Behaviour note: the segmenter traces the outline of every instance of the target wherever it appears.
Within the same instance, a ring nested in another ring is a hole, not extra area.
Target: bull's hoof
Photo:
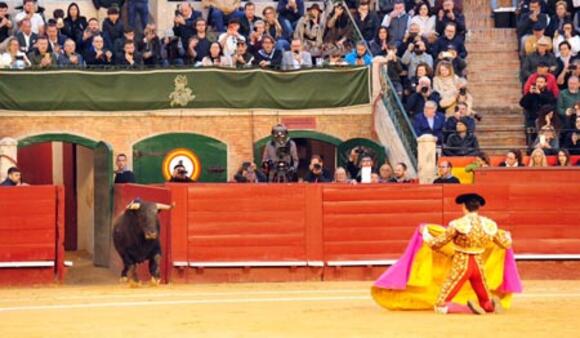
[[[124,284],[128,282],[128,278],[126,277],[121,277],[119,281],[119,283],[120,283]]]
[[[133,280],[129,280],[129,287],[132,288],[139,288],[141,285],[140,281]]]
[[[150,281],[150,285],[154,287],[159,286],[161,281],[159,278],[151,277]]]

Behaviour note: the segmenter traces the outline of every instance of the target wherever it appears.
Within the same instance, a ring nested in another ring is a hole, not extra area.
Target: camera
[[[322,169],[322,165],[318,163],[317,163],[313,165],[313,169],[320,170]]]
[[[420,90],[422,94],[427,94],[429,90],[430,89],[426,87],[422,87]]]
[[[569,65],[568,69],[572,71],[575,71],[577,69],[577,65],[575,64],[571,64],[573,65]]]
[[[465,96],[467,92],[467,89],[464,87],[459,89],[459,94],[463,96]]]

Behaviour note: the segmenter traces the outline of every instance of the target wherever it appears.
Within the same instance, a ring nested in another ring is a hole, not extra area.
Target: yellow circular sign
[[[201,174],[201,164],[199,158],[192,150],[184,148],[178,148],[174,149],[167,153],[163,160],[162,166],[163,176],[165,180],[169,180],[172,176],[174,167],[179,164],[183,165],[187,172],[187,176],[191,178],[192,180],[197,181]]]

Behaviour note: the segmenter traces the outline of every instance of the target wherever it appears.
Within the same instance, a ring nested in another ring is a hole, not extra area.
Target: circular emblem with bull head
[[[199,158],[192,150],[184,148],[178,148],[170,151],[166,154],[163,160],[162,167],[163,175],[165,180],[169,180],[172,176],[174,167],[180,164],[184,166],[187,173],[189,177],[196,182],[201,174],[201,164]]]

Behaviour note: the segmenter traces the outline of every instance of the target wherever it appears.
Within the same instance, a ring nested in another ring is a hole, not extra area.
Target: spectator
[[[551,106],[542,106],[538,113],[538,117],[535,123],[536,130],[541,130],[543,127],[548,126],[553,127],[557,136],[561,130],[562,124],[558,114],[555,113],[555,107]]]
[[[7,173],[7,177],[1,184],[0,182],[0,186],[18,186],[23,185],[22,183],[22,179],[20,170],[16,167],[12,167],[8,169]]]
[[[377,184],[377,183],[381,183],[381,182],[379,174],[375,173],[371,173],[371,179],[370,183]]]
[[[450,135],[447,141],[443,150],[443,154],[447,156],[475,156],[479,151],[479,146],[477,138],[471,133],[469,133],[466,123],[460,120],[456,124],[456,132]]]
[[[428,39],[436,33],[435,26],[436,17],[433,14],[429,5],[427,2],[420,2],[415,8],[415,16],[412,17],[410,24],[417,24],[420,28],[419,32],[421,36]]]
[[[360,41],[357,42],[355,50],[345,56],[345,61],[350,65],[358,65],[358,66],[362,65],[367,66],[372,63],[372,57],[367,50],[364,42]]]
[[[556,77],[549,72],[549,68],[548,64],[544,62],[541,62],[537,65],[536,72],[530,75],[524,85],[523,90],[524,94],[527,94],[535,83],[538,76],[544,76],[546,79],[546,86],[547,90],[551,91],[554,97],[558,97],[560,93],[557,83]]]
[[[379,169],[379,178],[381,183],[390,183],[394,177],[394,174],[392,166],[388,163],[384,163]]]
[[[305,176],[304,179],[305,182],[316,183],[324,183],[333,181],[330,174],[323,166],[323,161],[319,155],[312,155],[309,166],[309,170]]]
[[[117,16],[125,0],[92,0],[94,5],[97,10],[97,17],[100,22],[104,22],[108,18],[110,18],[110,14],[109,10],[115,8],[117,11]],[[121,27],[120,33],[119,37],[122,36],[123,28]],[[107,46],[108,49],[112,48],[112,44]],[[105,30],[103,26],[103,32]]]
[[[128,4],[128,10],[127,14],[128,18],[128,23],[130,27],[141,32],[143,31],[148,23],[149,11],[149,5],[148,0],[127,0]],[[140,26],[137,26],[137,19],[139,19]]]
[[[203,6],[209,6],[209,19],[215,29],[216,33],[221,33],[225,32],[225,23],[236,19],[239,23],[240,18],[245,14],[240,10],[241,2],[240,0],[208,0],[203,2]]]
[[[487,154],[483,152],[479,152],[476,156],[475,161],[467,165],[464,169],[466,173],[472,173],[475,169],[490,167],[491,165],[490,159],[488,155]]]
[[[8,13],[8,5],[4,2],[0,2],[0,45],[1,45],[10,37],[10,33],[13,27],[13,22],[11,19],[10,15]]]
[[[348,177],[346,170],[342,167],[337,167],[339,168],[336,168],[334,176],[334,183],[350,183],[352,182]]]
[[[196,55],[195,62],[199,62],[205,57],[209,55],[209,51],[211,43],[207,36],[207,23],[205,19],[199,18],[195,23],[195,33],[189,40],[187,46],[192,48],[194,50]]]
[[[143,40],[139,44],[138,49],[142,52],[143,64],[150,67],[154,67],[161,64],[162,60],[161,49],[161,42],[156,32],[156,28],[154,24],[148,24],[144,31],[144,36]]]
[[[276,43],[276,49],[282,50],[289,50],[289,41],[292,31],[288,29],[287,24],[285,28],[282,23],[282,18],[278,17],[274,8],[268,5],[263,11],[264,20],[265,24],[265,33],[270,35],[274,40],[275,45]]]
[[[571,76],[575,76],[580,78],[580,58],[576,58],[570,60],[568,64],[563,65],[562,71],[558,74],[557,81],[558,86],[562,89],[566,89],[568,81]]]
[[[443,35],[445,29],[449,23],[454,23],[456,26],[456,35],[463,40],[465,39],[466,28],[464,15],[458,10],[455,7],[454,0],[444,0],[442,8],[438,10],[436,24],[436,30],[439,35]]]
[[[262,68],[278,69],[281,67],[282,59],[282,53],[279,49],[274,49],[274,39],[270,36],[267,35],[262,37],[262,49],[259,50],[254,60],[254,64]]]
[[[576,102],[580,101],[580,93],[579,89],[580,87],[579,78],[576,76],[571,76],[568,80],[568,88],[562,91],[559,96],[557,106],[558,112],[563,119],[566,115],[570,116],[572,114],[567,114],[568,109],[573,109]]]
[[[125,43],[122,54],[118,55],[115,64],[120,66],[124,66],[128,68],[137,68],[143,66],[143,59],[141,54],[136,51],[136,46],[133,40],[126,40]]]
[[[541,62],[546,63],[549,67],[551,71],[555,71],[557,66],[557,62],[555,57],[552,53],[548,52],[548,49],[551,45],[551,41],[547,38],[542,37],[537,44],[537,51],[524,58],[524,60],[522,68],[521,79],[525,82],[528,78]]]
[[[355,178],[359,175],[360,167],[360,160],[362,157],[363,154],[364,156],[365,151],[363,147],[357,146],[359,147],[352,148],[349,153],[348,158],[346,169],[348,171],[349,177],[354,178]]]
[[[51,23],[55,24],[60,34],[64,35],[66,40],[66,36],[64,32],[65,24],[64,20],[65,18],[65,14],[64,10],[60,9],[55,9],[53,12],[53,20],[49,20],[48,24],[52,24]]]
[[[444,30],[444,35],[440,37],[432,48],[432,54],[439,59],[443,59],[447,57],[444,53],[451,49],[453,49],[456,54],[456,56],[464,60],[467,56],[467,51],[465,48],[464,43],[462,38],[456,35],[457,30],[457,26],[452,23],[448,23]]]
[[[223,50],[219,42],[214,42],[210,44],[209,55],[202,59],[201,66],[208,67],[208,66],[225,67],[233,67],[232,59],[228,56],[223,54]]]
[[[248,43],[248,47],[251,53],[255,56],[257,55],[258,51],[262,49],[262,41],[266,31],[264,21],[260,20],[257,20],[254,25],[254,31],[250,33],[250,35]]]
[[[559,47],[561,43],[565,41],[569,43],[569,46],[571,51],[571,55],[575,57],[580,50],[580,37],[574,30],[572,22],[567,22],[563,24],[563,28],[561,33],[558,33],[554,39],[553,44],[556,58],[560,56],[559,49],[556,47]]]
[[[132,183],[136,183],[136,179],[134,173],[127,168],[127,156],[123,153],[119,153],[116,158],[116,163],[117,169],[115,172],[115,176],[114,183],[117,184]]]
[[[547,105],[556,105],[556,99],[552,93],[546,87],[546,76],[539,75],[536,79],[535,85],[531,86],[530,91],[521,98],[520,102],[520,106],[525,109],[526,121],[526,125],[529,127],[533,127],[538,116],[538,113],[541,107]]]
[[[295,29],[294,38],[299,38],[304,49],[312,55],[316,56],[320,56],[323,43],[323,39],[325,22],[325,18],[321,17],[322,11],[316,2],[309,7],[306,15],[299,19]]]
[[[563,145],[571,154],[576,155],[580,155],[580,116],[576,117],[574,130],[567,133],[564,139]]]
[[[64,26],[62,29],[62,33],[77,44],[82,40],[83,33],[87,26],[87,21],[85,17],[80,15],[80,10],[78,6],[74,1],[68,7],[67,11],[67,15],[64,21]]]
[[[7,45],[7,51],[3,54],[0,59],[0,68],[24,69],[24,68],[32,66],[26,54],[20,51],[20,46],[17,38],[9,38]]]
[[[401,58],[401,62],[406,65],[409,73],[409,78],[416,74],[416,69],[419,64],[426,64],[431,70],[433,67],[433,59],[431,55],[426,52],[426,47],[425,43],[421,39],[415,43],[411,43]]]
[[[399,162],[395,167],[394,173],[394,177],[391,179],[389,183],[409,183],[412,181],[407,178],[407,169],[408,169],[406,164],[402,162]]]
[[[462,121],[467,127],[468,133],[473,134],[475,131],[475,122],[474,118],[468,115],[468,108],[467,104],[462,102],[456,105],[454,114],[450,116],[446,119],[445,124],[443,131],[444,135],[444,141],[446,141],[449,136],[456,131],[456,126],[459,121]]]
[[[505,158],[504,162],[500,163],[499,166],[509,168],[524,167],[524,165],[522,157],[522,153],[521,151],[516,149],[511,149],[513,150],[508,151]]]
[[[136,35],[134,29],[133,29],[129,27],[124,30],[123,38],[119,39],[115,41],[115,45],[113,51],[114,57],[118,57],[124,53],[124,48],[126,40],[127,41],[135,41]]]
[[[548,167],[547,159],[545,154],[543,150],[540,148],[535,148],[532,152],[530,156],[529,165],[527,166],[532,167]]]
[[[16,39],[17,37],[19,43],[20,49],[24,53],[29,53],[34,47],[39,36],[31,30],[31,25],[30,20],[26,18],[26,19],[21,20],[20,25],[20,31],[16,35]]]
[[[169,181],[169,182],[180,183],[194,183],[195,181],[190,178],[187,174],[188,174],[188,172],[184,165],[180,162],[176,165],[174,166],[172,176]]]
[[[248,50],[247,45],[245,41],[238,41],[236,51],[232,58],[233,63],[235,68],[247,68],[251,67],[253,63],[254,57]]]
[[[305,13],[305,8],[303,0],[279,0],[278,2],[277,11],[285,28],[290,36],[293,31],[301,17],[303,17]]]
[[[84,60],[82,56],[76,52],[76,43],[71,39],[66,39],[64,46],[64,52],[58,57],[57,62],[60,67],[80,68],[84,68],[85,64]]]
[[[566,167],[571,166],[570,154],[568,150],[564,149],[560,149],[558,152],[557,157],[557,161],[555,165],[555,166],[562,167]]]
[[[107,18],[103,21],[102,28],[103,37],[105,44],[105,48],[110,50],[114,48],[116,41],[122,39],[124,31],[123,24],[120,19],[119,8],[115,6],[112,6],[107,9]],[[96,1],[103,1],[101,0],[93,0]]]
[[[397,56],[397,48],[395,44],[389,44],[385,60],[387,63],[387,73],[397,94],[402,98],[403,92],[403,87],[401,77],[404,73],[404,69],[402,63]]]
[[[23,11],[17,14],[14,19],[18,26],[21,22],[25,19],[29,20],[31,27],[32,33],[39,35],[44,35],[44,24],[45,26],[44,20],[40,14],[36,12],[36,5],[34,0],[23,0]]]
[[[372,174],[375,173],[374,166],[374,162],[371,156],[367,154],[363,153],[359,154],[360,158],[359,167],[360,168],[356,177],[356,181],[360,183],[372,183]]]
[[[246,39],[250,39],[250,35],[254,30],[255,26],[255,22],[262,19],[254,14],[256,9],[255,4],[251,2],[247,2],[244,6],[244,13],[241,17],[240,22],[240,33],[246,37]]]
[[[437,108],[440,100],[440,96],[438,92],[432,90],[431,85],[431,80],[426,76],[419,79],[419,83],[416,87],[415,93],[411,94],[407,101],[406,110],[410,118],[414,118],[422,113],[423,113],[425,104],[428,100],[434,102]]]
[[[417,114],[414,119],[413,126],[415,130],[416,136],[419,137],[425,134],[431,134],[437,138],[437,143],[441,144],[443,140],[443,134],[442,136],[443,127],[445,122],[445,118],[443,114],[437,112],[437,104],[433,101],[426,101],[423,114]]]
[[[104,40],[102,36],[95,36],[93,39],[93,48],[88,54],[86,58],[86,64],[89,66],[94,66],[101,67],[111,65],[113,60],[113,55],[111,51],[104,48]]]
[[[461,93],[460,92],[461,88],[465,88],[465,82],[460,80],[460,79],[454,72],[454,70],[450,62],[445,61],[441,61],[437,66],[433,82],[433,87],[440,95],[441,99],[439,104],[442,108],[453,112],[458,97]],[[463,90],[464,94],[465,97],[467,94],[465,90]]]
[[[527,36],[523,38],[523,46],[524,44],[523,52],[524,52],[523,56],[527,56],[533,54],[537,49],[537,45],[540,39],[543,38],[550,42],[548,47],[548,51],[552,51],[552,41],[551,37],[545,36],[545,26],[540,22],[536,22],[533,27],[532,34]]]
[[[380,26],[375,37],[370,43],[369,46],[371,53],[375,56],[384,56],[387,54],[388,46],[388,28]]]
[[[62,48],[66,40],[66,36],[60,33],[59,29],[58,29],[56,24],[52,22],[47,25],[46,29],[46,33],[49,44],[49,49],[52,53],[59,54],[62,52]]]
[[[521,14],[518,19],[517,26],[517,31],[519,38],[523,37],[532,33],[532,29],[535,24],[539,22],[543,27],[547,27],[549,18],[546,14],[542,13],[541,2],[540,0],[529,0],[529,11]]]
[[[235,53],[237,46],[237,41],[245,41],[245,37],[241,34],[239,32],[240,27],[240,23],[239,19],[232,19],[228,22],[227,31],[223,33],[219,36],[218,41],[222,47],[223,52],[224,56],[230,57]]]
[[[402,43],[404,37],[411,20],[409,16],[405,10],[405,3],[401,0],[396,0],[394,4],[394,9],[388,14],[386,14],[382,22],[382,26],[388,28],[389,32],[389,43],[392,43],[398,46],[398,45]]]
[[[88,22],[87,27],[83,33],[81,41],[79,46],[79,50],[85,59],[87,54],[92,48],[92,41],[94,37],[98,35],[103,35],[99,29],[99,24],[96,18],[91,18]]]
[[[398,46],[398,53],[401,57],[408,48],[409,48],[409,44],[415,44],[419,41],[423,41],[426,45],[428,43],[427,39],[422,38],[420,34],[420,28],[418,24],[412,23],[408,28],[404,36],[402,42]]]
[[[303,50],[301,39],[297,38],[294,38],[291,43],[291,50],[283,53],[282,65],[282,69],[287,70],[294,70],[304,68],[308,68],[313,66],[311,54],[307,51]]]
[[[185,49],[189,46],[189,40],[187,45],[182,45],[180,38],[175,36],[173,30],[169,29],[166,33],[163,39],[162,55],[164,59],[164,62],[168,65],[173,65],[182,66],[185,62],[183,58],[187,53]],[[201,59],[198,59],[197,61],[201,62]]]
[[[335,3],[333,8],[328,17],[324,34],[323,42],[326,47],[326,49],[337,48],[343,53],[352,48],[351,41],[352,40],[353,26],[349,18],[345,8],[342,3]]]
[[[49,46],[47,37],[42,36],[37,41],[36,47],[29,55],[29,59],[33,67],[44,69],[51,68],[56,66],[56,56],[49,51]]]
[[[406,80],[403,80],[404,86],[405,103],[408,97],[412,94],[416,92],[416,88],[419,83],[419,79],[423,77],[432,78],[432,71],[428,64],[424,63],[421,63],[416,66],[414,74]]]
[[[580,101],[578,101],[570,108],[566,109],[564,114],[560,115],[562,122],[563,128],[566,129],[573,129],[575,124],[576,117],[580,117]]]
[[[254,183],[267,182],[267,178],[261,171],[257,169],[256,165],[252,162],[243,162],[240,168],[234,176],[234,180],[238,183]]]
[[[546,32],[546,36],[553,37],[557,34],[562,31],[565,22],[570,22],[571,29],[573,30],[573,26],[571,20],[573,19],[567,9],[567,3],[564,1],[558,1],[555,5],[555,14],[551,16]]]
[[[363,37],[367,41],[371,41],[374,37],[378,29],[379,25],[379,19],[376,13],[369,9],[369,0],[361,0],[359,5],[357,11],[354,16],[355,23],[358,27]]]
[[[189,2],[184,2],[180,4],[180,5],[176,14],[174,18],[174,22],[173,31],[175,36],[179,37],[183,46],[188,46],[188,42],[191,37],[196,34],[197,24],[197,20],[201,17],[201,13],[194,10]]]
[[[438,167],[439,177],[438,177],[432,182],[435,184],[460,184],[460,183],[459,179],[452,174],[452,163],[449,161],[444,160],[439,163]]]
[[[341,51],[337,48],[332,48],[326,51],[327,56],[328,54],[328,58],[329,59],[324,62],[323,61],[323,66],[346,66],[349,64],[342,58],[342,54]]]

